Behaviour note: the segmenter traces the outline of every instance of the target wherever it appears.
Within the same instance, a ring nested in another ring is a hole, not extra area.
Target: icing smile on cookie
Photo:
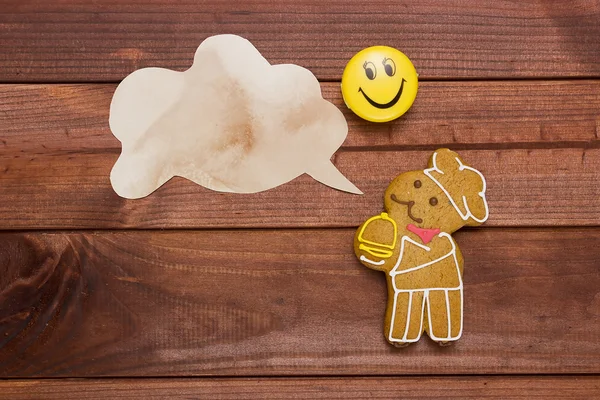
[[[395,105],[399,100],[402,94],[404,86],[404,84],[406,81],[403,77],[401,84],[397,93],[393,99],[389,102],[384,104],[376,102],[369,97],[363,90],[364,89],[360,88],[358,90],[371,105],[377,108],[384,109],[389,108]]]
[[[414,201],[402,201],[398,199],[395,195],[396,194],[391,194],[390,198],[395,202],[400,204],[405,205],[408,207],[407,212],[409,217],[413,220],[418,223],[422,223],[424,221],[420,218],[418,218],[413,215],[412,216],[411,210],[415,203]]]

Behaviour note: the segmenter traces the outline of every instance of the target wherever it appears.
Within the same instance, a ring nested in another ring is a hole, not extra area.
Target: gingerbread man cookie
[[[485,196],[486,181],[479,171],[465,164],[456,152],[446,149],[439,149],[431,156],[427,170],[405,172],[394,179],[385,192],[384,202],[385,212],[369,219],[360,226],[355,236],[354,245],[355,252],[361,263],[371,269],[386,272],[388,299],[385,320],[385,337],[392,345],[401,346],[418,341],[424,331],[434,341],[443,344],[460,339],[463,328],[463,257],[451,234],[464,226],[476,226],[486,221],[489,213]]]

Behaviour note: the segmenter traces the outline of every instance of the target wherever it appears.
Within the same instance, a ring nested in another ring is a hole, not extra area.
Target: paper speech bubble
[[[196,51],[193,65],[185,73],[159,68],[140,69],[127,76],[117,88],[111,102],[109,124],[112,132],[122,143],[122,152],[111,172],[111,184],[118,195],[132,199],[147,196],[174,176],[181,176],[212,190],[224,192],[253,193],[273,188],[306,173],[318,181],[337,189],[358,194],[363,193],[338,171],[329,159],[346,138],[348,128],[343,114],[332,104],[322,98],[320,86],[315,76],[305,68],[291,64],[271,65],[248,40],[234,35],[220,35],[207,38]]]

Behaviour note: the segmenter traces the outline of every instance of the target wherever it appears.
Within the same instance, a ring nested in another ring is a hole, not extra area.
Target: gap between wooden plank
[[[521,77],[517,76],[497,77],[466,78],[456,77],[442,77],[438,78],[432,77],[423,77],[419,76],[419,83],[433,83],[438,82],[451,83],[500,82],[557,82],[580,81],[591,81],[600,80],[600,74],[596,75],[566,76],[541,76]],[[40,80],[23,81],[15,80],[0,80],[0,85],[118,85],[125,77],[124,75],[123,79],[113,80],[96,80],[92,81],[86,80],[48,80],[50,81]],[[327,79],[318,79],[321,84],[341,84],[341,72],[339,77]],[[128,73],[134,72],[134,69]]]
[[[247,380],[261,379],[272,380],[293,380],[297,379],[308,380],[349,379],[353,378],[374,379],[418,379],[429,378],[433,379],[478,378],[504,378],[508,379],[517,378],[535,379],[538,378],[596,378],[600,379],[600,373],[557,373],[529,374],[525,373],[519,374],[514,373],[506,374],[469,373],[452,375],[446,374],[411,374],[407,375],[373,374],[366,375],[362,374],[355,374],[339,375],[335,374],[323,375],[245,375],[241,377],[234,375],[202,376],[180,376],[158,375],[148,375],[131,377],[129,376],[109,376],[111,375],[92,377],[47,377],[43,376],[35,377],[4,377],[0,378],[0,382],[60,381],[64,382],[75,381],[117,381],[172,380],[192,381]]]
[[[99,229],[90,228],[84,229],[41,229],[19,230],[0,230],[0,234],[64,234],[68,235],[73,234],[102,234],[118,232],[121,233],[150,233],[158,231],[168,233],[176,233],[225,232],[262,232],[285,231],[342,231],[350,229],[354,229],[358,227],[280,227],[274,226],[272,227],[244,227],[226,228],[222,227],[202,228],[165,228],[160,230],[148,228]],[[523,225],[510,227],[482,225],[478,227],[462,227],[459,232],[475,232],[480,230],[491,231],[500,231],[508,229],[515,231],[523,230],[524,231],[552,229],[548,226],[529,226]],[[556,226],[556,229],[563,231],[576,230],[576,231],[597,230],[600,226],[591,225],[589,226]]]
[[[364,398],[417,398],[456,398],[463,399],[473,397],[491,399],[530,399],[534,397],[550,398],[590,399],[600,396],[600,383],[597,377],[527,377],[517,376],[468,378],[459,377],[422,378],[358,378],[354,379],[332,378],[300,379],[293,378],[279,379],[274,378],[240,379],[179,379],[100,379],[64,380],[0,381],[0,398],[15,400],[42,397],[49,400],[75,396],[82,399],[104,399],[108,396],[149,399],[160,398],[187,399],[197,396],[231,400],[281,398],[302,399],[336,398],[341,399]]]

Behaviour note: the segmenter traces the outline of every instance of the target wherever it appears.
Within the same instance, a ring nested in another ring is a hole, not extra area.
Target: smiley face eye
[[[368,79],[371,80],[375,79],[377,72],[375,65],[372,62],[368,61],[363,64],[363,68],[365,69],[365,73]]]
[[[436,206],[438,203],[438,199],[435,197],[431,197],[433,198],[430,198],[429,202],[431,206]]]
[[[414,187],[416,188],[420,188],[422,186],[422,182],[420,180],[416,180],[414,183]]]
[[[388,58],[384,58],[382,62],[385,71],[388,76],[394,76],[396,71],[396,67],[395,63],[392,59]]]

